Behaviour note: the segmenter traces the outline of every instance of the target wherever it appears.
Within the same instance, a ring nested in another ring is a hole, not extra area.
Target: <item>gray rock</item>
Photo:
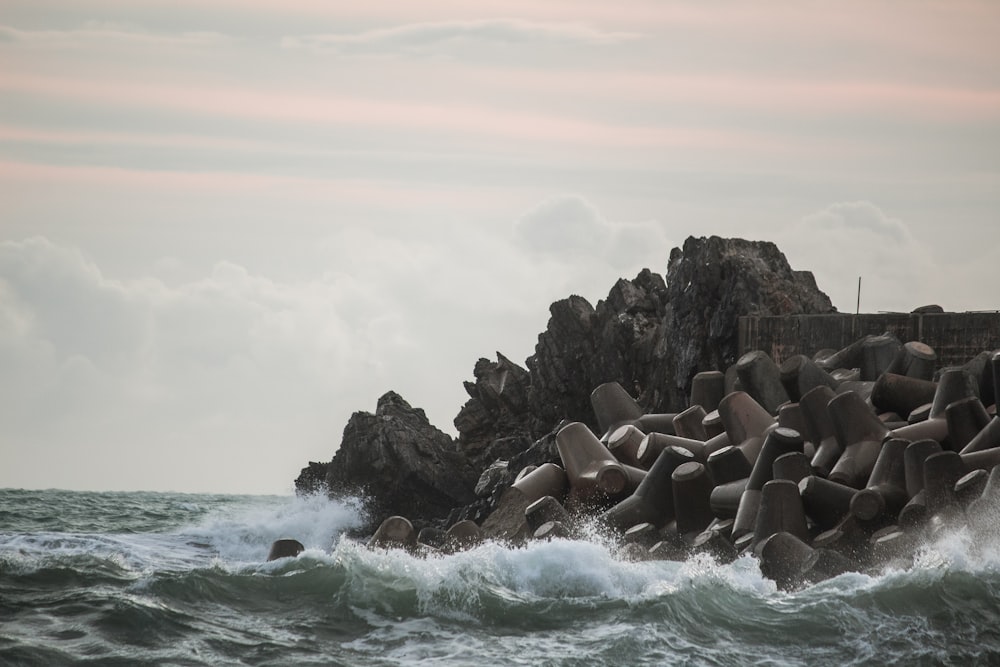
[[[429,423],[423,410],[411,407],[402,397],[391,391],[379,398],[375,414],[360,411],[353,414],[344,430],[342,441],[328,468],[327,484],[331,494],[351,494],[362,493],[370,499],[371,521],[376,522],[389,515],[405,515],[417,524],[447,516],[450,510],[474,500],[474,486],[480,474],[459,451],[455,441]]]

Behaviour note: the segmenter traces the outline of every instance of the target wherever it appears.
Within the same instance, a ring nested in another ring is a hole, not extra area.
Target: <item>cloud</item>
[[[907,223],[888,214],[875,204],[867,201],[835,203],[807,215],[785,229],[775,241],[786,253],[793,267],[812,270],[821,289],[827,292],[838,309],[853,313],[857,303],[858,278],[861,277],[861,312],[894,311],[906,312],[926,303],[938,301],[947,309],[956,308],[944,288],[951,281],[941,270],[933,252],[915,237]]]
[[[4,483],[102,488],[161,488],[172,483],[187,490],[278,490],[288,484],[304,461],[304,443],[334,440],[342,424],[329,424],[325,405],[359,401],[347,383],[337,383],[335,377],[378,377],[377,359],[386,343],[380,328],[391,325],[390,308],[348,276],[332,273],[314,281],[296,284],[274,282],[230,262],[219,262],[208,276],[173,287],[151,278],[131,281],[111,281],[81,251],[56,246],[42,237],[0,245],[0,359],[5,371],[0,387],[0,445],[5,463]],[[114,470],[100,470],[87,461],[115,461]],[[95,477],[90,483],[73,476],[85,473]]]
[[[441,52],[460,44],[489,44],[522,47],[526,45],[567,45],[606,46],[633,40],[639,37],[637,33],[604,31],[586,25],[571,23],[543,23],[512,19],[485,19],[468,21],[455,20],[406,24],[354,33],[345,33],[290,36],[283,38],[282,45],[290,49],[304,49],[322,52],[400,52],[404,53]]]
[[[877,237],[883,237],[886,241],[909,244],[913,242],[909,229],[899,220],[888,216],[878,207],[868,201],[857,201],[853,202],[835,203],[823,210],[804,217],[803,224],[808,227],[822,229],[836,234],[868,231]]]
[[[601,261],[616,269],[625,270],[637,267],[656,270],[661,265],[665,266],[671,245],[660,225],[653,221],[637,222],[609,222],[592,203],[578,195],[560,195],[546,199],[518,218],[513,225],[514,234],[518,243],[532,253],[561,258],[567,261]]]

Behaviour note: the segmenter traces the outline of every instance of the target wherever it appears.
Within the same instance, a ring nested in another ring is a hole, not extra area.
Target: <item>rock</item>
[[[360,411],[353,414],[344,430],[342,442],[328,468],[327,485],[331,494],[365,494],[370,500],[371,519],[375,522],[388,515],[405,515],[418,524],[447,516],[450,510],[475,500],[473,489],[480,474],[459,451],[455,441],[429,423],[423,410],[411,407],[402,397],[391,391],[379,398],[375,414]]]
[[[356,412],[345,429],[340,450],[329,465],[311,464],[295,482],[299,492],[322,489],[325,480],[331,493],[365,490],[375,502],[373,519],[402,511],[417,523],[480,520],[495,508],[499,495],[525,465],[559,461],[552,433],[560,422],[580,421],[595,431],[597,424],[590,400],[591,390],[605,382],[617,382],[633,396],[646,413],[671,413],[686,409],[693,376],[700,371],[725,369],[737,361],[739,316],[833,312],[834,308],[808,272],[793,271],[775,244],[715,237],[687,239],[682,248],[671,251],[666,278],[645,268],[633,280],[619,279],[597,307],[575,295],[551,304],[548,324],[523,368],[498,352],[494,362],[484,358],[475,362],[474,381],[464,383],[469,399],[453,421],[459,434],[457,443],[428,423],[424,415],[391,392],[381,398],[376,414]],[[487,497],[476,500],[474,490],[483,470],[497,459],[509,460],[506,476]]]
[[[307,467],[303,468],[294,483],[297,495],[306,495],[328,491],[326,481],[329,468],[329,463],[314,462],[309,462]]]
[[[533,440],[528,395],[530,384],[530,373],[498,352],[496,363],[483,358],[478,360],[474,369],[475,382],[465,382],[465,388],[470,397],[454,420],[454,424],[459,433],[460,449],[473,467],[481,469],[498,458],[508,458],[528,448]]]

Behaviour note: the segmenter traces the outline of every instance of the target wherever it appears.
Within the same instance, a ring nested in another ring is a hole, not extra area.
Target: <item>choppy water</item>
[[[628,563],[615,558],[610,548],[596,543],[557,541],[515,549],[489,544],[455,555],[419,559],[398,551],[371,551],[340,535],[358,521],[357,507],[318,498],[0,490],[0,665],[118,664],[247,665],[637,665],[1000,664],[1000,553],[992,546],[973,545],[960,531],[925,549],[915,568],[872,576],[849,574],[794,593],[779,592],[748,557],[723,567],[703,558],[685,562]],[[302,540],[308,550],[296,558],[264,563],[271,541],[286,535]]]

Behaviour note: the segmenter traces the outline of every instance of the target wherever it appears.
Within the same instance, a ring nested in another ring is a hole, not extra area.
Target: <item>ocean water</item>
[[[399,551],[372,551],[342,535],[359,521],[359,504],[322,498],[0,490],[0,665],[312,665],[873,665],[1000,664],[1000,550],[957,530],[922,550],[914,567],[871,575],[848,574],[796,592],[779,592],[748,557],[724,566],[702,557],[683,562],[626,562],[616,557],[614,547],[595,542],[553,541],[514,549],[489,543],[463,553],[421,559]],[[265,563],[271,541],[285,536],[298,538],[308,549],[296,558]]]

